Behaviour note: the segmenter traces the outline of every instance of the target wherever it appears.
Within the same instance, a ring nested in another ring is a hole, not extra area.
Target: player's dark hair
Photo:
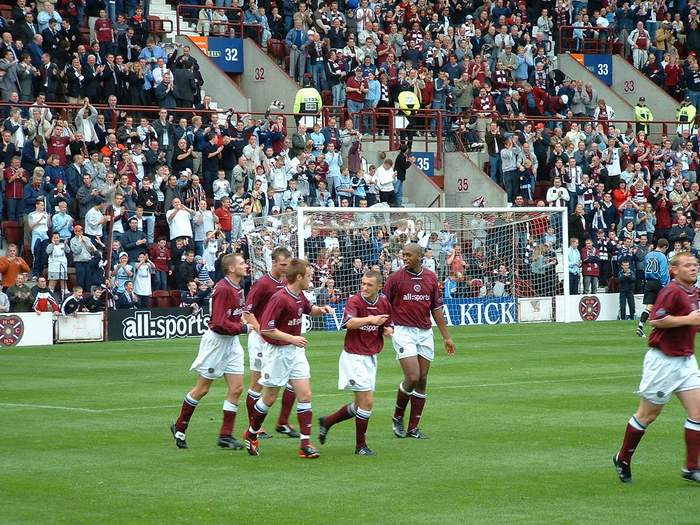
[[[368,270],[363,274],[363,278],[368,278],[375,279],[378,285],[381,286],[382,284],[382,275],[379,271],[373,270]]]
[[[283,247],[278,247],[273,250],[271,255],[272,261],[277,262],[280,258],[288,259],[292,257],[291,252],[287,248]]]
[[[657,248],[666,248],[666,250],[669,246],[669,243],[667,239],[663,238],[662,238],[657,241]]]
[[[309,264],[304,259],[293,258],[290,263],[287,269],[286,274],[287,281],[291,284],[295,283],[298,279],[299,276],[304,277]]]

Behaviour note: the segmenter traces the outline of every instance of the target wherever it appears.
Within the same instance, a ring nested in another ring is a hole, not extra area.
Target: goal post
[[[314,329],[339,329],[345,300],[359,291],[361,274],[367,269],[378,269],[385,277],[402,266],[401,246],[414,241],[423,247],[426,255],[423,265],[437,273],[443,292],[446,319],[450,325],[493,324],[524,322],[549,322],[568,319],[565,310],[569,293],[568,264],[568,217],[566,208],[529,207],[525,208],[390,208],[381,204],[367,208],[341,208],[299,207],[287,222],[291,225],[281,234],[284,241],[276,245],[289,245],[299,257],[308,260],[315,269],[313,288],[307,293],[319,304],[331,304],[337,313],[314,322]],[[271,246],[276,240],[270,239],[266,243]],[[557,295],[565,299],[557,301]]]

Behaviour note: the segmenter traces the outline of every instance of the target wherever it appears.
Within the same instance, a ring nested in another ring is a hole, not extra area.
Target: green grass
[[[0,523],[133,524],[229,524],[560,523],[698,523],[698,488],[684,484],[679,475],[684,457],[682,410],[675,399],[642,442],[634,461],[635,484],[623,485],[616,478],[610,458],[638,401],[633,393],[639,381],[644,344],[633,335],[630,323],[589,323],[453,328],[459,354],[450,360],[440,351],[430,375],[429,396],[422,424],[431,441],[397,440],[390,431],[390,417],[400,373],[390,346],[381,354],[375,407],[367,439],[378,457],[354,457],[354,427],[351,421],[334,427],[318,461],[302,461],[296,457],[296,441],[280,437],[261,442],[261,457],[215,448],[224,386],[219,382],[197,409],[188,432],[189,451],[176,450],[168,429],[195,377],[186,371],[197,350],[196,340],[70,345],[41,348],[3,349],[0,356]],[[341,334],[311,333],[309,355],[313,373],[315,419],[341,406],[350,396],[336,390]],[[240,434],[244,417],[238,419],[235,433]]]

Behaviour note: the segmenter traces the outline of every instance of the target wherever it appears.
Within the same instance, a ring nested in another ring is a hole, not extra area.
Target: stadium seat
[[[90,31],[88,27],[80,27],[79,31],[81,35],[83,44],[88,45],[89,45],[90,41]]]
[[[158,290],[153,292],[152,297],[155,301],[156,307],[161,308],[169,308],[173,306],[172,298],[169,292],[165,290]]]
[[[170,296],[172,299],[174,304],[172,305],[176,307],[180,305],[181,297],[181,291],[179,290],[170,290]]]
[[[22,252],[21,256],[25,261],[31,267],[33,263],[33,258],[31,248],[30,246],[25,244],[22,248]]]
[[[271,56],[277,59],[278,62],[282,62],[286,55],[286,49],[284,44],[282,40],[276,39],[270,39],[268,43],[268,50]]]
[[[153,34],[159,36],[165,33],[163,22],[158,16],[153,15],[149,15],[147,18],[152,35]]]
[[[6,242],[10,243],[21,244],[23,237],[23,225],[15,221],[3,221],[1,225],[3,237]]]

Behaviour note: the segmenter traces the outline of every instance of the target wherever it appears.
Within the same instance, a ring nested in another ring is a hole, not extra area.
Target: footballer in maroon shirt
[[[675,255],[670,261],[671,273],[675,278],[669,285],[661,290],[652,309],[650,318],[653,330],[649,338],[649,349],[645,355],[642,378],[639,389],[640,403],[638,410],[628,421],[621,449],[613,456],[613,462],[620,480],[626,483],[632,482],[631,459],[648,426],[655,420],[674,393],[688,412],[684,427],[686,450],[686,462],[681,474],[685,480],[700,483],[700,469],[698,463],[700,448],[700,374],[694,352],[695,336],[700,325],[700,312],[698,302],[698,291],[695,287],[698,271],[698,261],[691,253],[683,252]]]
[[[271,267],[270,272],[264,275],[255,282],[248,293],[246,309],[254,316],[256,320],[261,318],[265,308],[274,294],[285,287],[286,283],[285,273],[292,255],[289,250],[283,247],[276,247],[271,254]],[[261,395],[262,387],[259,383],[263,354],[266,344],[258,332],[253,331],[248,336],[248,348],[250,379],[250,385],[246,399],[249,422],[253,413],[253,407]],[[295,395],[292,385],[288,383],[283,394],[282,405],[276,427],[276,431],[291,438],[299,438],[299,433],[289,425],[289,416],[295,400]],[[262,438],[265,432],[261,431],[258,436]]]
[[[310,369],[305,351],[307,340],[301,334],[303,315],[319,316],[334,311],[331,306],[320,307],[311,305],[303,292],[308,289],[313,277],[313,269],[306,261],[292,258],[286,271],[287,285],[272,296],[260,319],[260,332],[267,345],[263,352],[260,383],[263,388],[261,397],[254,406],[249,429],[244,435],[245,445],[250,455],[259,456],[258,434],[269,409],[277,399],[279,388],[290,382],[296,394],[300,439],[299,458],[317,458],[320,454],[310,441],[312,415],[311,404]]]
[[[402,250],[404,267],[388,277],[384,287],[384,292],[391,306],[391,313],[394,326],[393,345],[404,374],[404,379],[399,385],[396,404],[392,422],[392,428],[395,435],[400,438],[410,437],[418,439],[428,439],[418,426],[426,400],[427,378],[431,362],[434,358],[434,345],[431,320],[431,315],[441,333],[447,354],[451,356],[455,353],[456,348],[450,335],[444,318],[442,297],[436,273],[422,267],[423,250],[418,244],[408,243]],[[409,399],[411,406],[408,429],[404,430],[403,418]]]
[[[223,257],[221,266],[226,276],[215,285],[211,300],[211,314],[208,328],[202,337],[198,354],[190,369],[199,373],[194,388],[186,395],[178,419],[170,428],[178,448],[187,448],[185,432],[195,409],[202,398],[207,394],[214,379],[224,376],[228,387],[228,392],[223,404],[223,422],[219,433],[218,446],[229,449],[240,450],[244,445],[232,437],[240,394],[243,388],[244,352],[237,336],[249,332],[248,328],[258,329],[257,322],[245,309],[244,291],[241,287],[241,279],[248,274],[248,266],[241,254],[230,254]]]
[[[365,437],[368,424],[372,412],[377,368],[377,354],[381,352],[384,344],[384,336],[390,336],[393,332],[391,325],[391,308],[385,296],[378,294],[381,287],[381,274],[377,271],[367,271],[361,279],[360,293],[353,296],[346,302],[342,325],[346,330],[344,346],[339,362],[339,376],[338,389],[343,390],[350,390],[354,392],[354,402],[345,405],[333,414],[319,419],[319,439],[321,444],[325,443],[327,434],[331,427],[337,423],[355,417],[356,439],[355,455],[374,456],[374,452],[367,447]]]

